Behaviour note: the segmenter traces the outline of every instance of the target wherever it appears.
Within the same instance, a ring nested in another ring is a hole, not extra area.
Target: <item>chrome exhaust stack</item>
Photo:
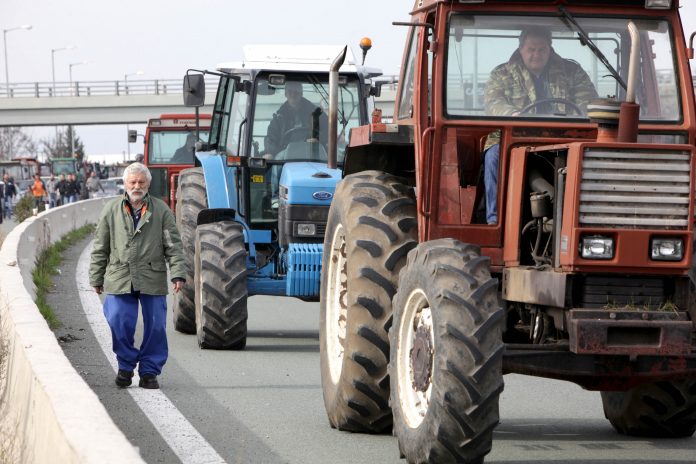
[[[343,64],[347,53],[347,45],[331,64],[329,78],[329,104],[328,127],[329,131],[328,136],[328,159],[327,164],[329,169],[335,169],[337,166],[337,141],[338,137],[337,132],[338,123],[337,119],[338,109],[338,99],[339,75],[338,71]]]

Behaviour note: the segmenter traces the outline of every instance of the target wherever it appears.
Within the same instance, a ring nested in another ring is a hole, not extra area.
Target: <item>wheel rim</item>
[[[332,382],[337,385],[342,370],[346,333],[347,311],[347,303],[346,299],[347,291],[346,254],[345,234],[342,226],[339,224],[334,232],[331,244],[329,260],[324,264],[328,266],[327,283],[328,287],[326,296],[325,333],[326,353]]]
[[[427,412],[432,391],[432,373],[434,357],[434,342],[432,314],[427,298],[423,290],[417,288],[409,296],[403,310],[398,333],[396,377],[398,392],[399,406],[409,427],[416,428],[421,424]]]

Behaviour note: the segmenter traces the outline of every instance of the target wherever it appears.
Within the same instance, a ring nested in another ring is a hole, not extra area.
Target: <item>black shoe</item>
[[[134,374],[132,371],[119,370],[115,380],[116,386],[123,388],[130,386],[132,383],[132,378]]]
[[[159,384],[156,375],[152,374],[143,374],[140,378],[139,387],[149,389],[159,389]]]

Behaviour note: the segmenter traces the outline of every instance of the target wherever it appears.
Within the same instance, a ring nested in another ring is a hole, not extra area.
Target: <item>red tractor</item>
[[[694,229],[696,113],[689,61],[694,49],[686,46],[676,0],[555,0],[544,1],[480,0],[417,0],[413,9],[402,67],[393,124],[375,123],[353,129],[343,165],[344,177],[335,191],[325,234],[321,296],[320,347],[324,402],[331,426],[342,430],[377,433],[394,430],[401,454],[411,463],[480,463],[491,449],[504,373],[515,373],[572,381],[586,389],[600,392],[606,417],[620,434],[655,437],[691,437],[696,429],[696,308],[691,280]]]
[[[196,141],[207,142],[211,118],[209,114],[199,115],[199,128],[196,127],[196,114],[163,114],[158,118],[149,119],[144,139],[144,156],[143,163],[149,168],[153,178],[150,189],[151,194],[165,201],[175,211],[177,185],[179,174],[184,169],[194,167],[194,150]],[[128,141],[135,142],[136,136],[135,131],[130,131]]]

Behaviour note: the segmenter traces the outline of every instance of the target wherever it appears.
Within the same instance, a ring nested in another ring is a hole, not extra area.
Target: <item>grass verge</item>
[[[58,268],[62,261],[62,253],[73,244],[82,239],[94,231],[95,224],[89,224],[74,230],[65,235],[59,240],[43,251],[42,251],[37,259],[35,267],[32,273],[32,280],[36,287],[36,303],[41,313],[51,329],[55,329],[60,325],[52,309],[47,302],[47,296],[53,287],[53,276],[57,275],[59,271]]]

